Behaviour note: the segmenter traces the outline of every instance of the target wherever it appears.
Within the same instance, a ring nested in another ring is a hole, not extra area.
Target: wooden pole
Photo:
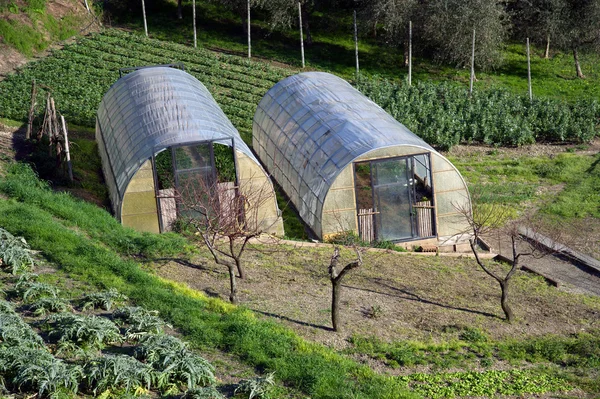
[[[51,99],[50,94],[48,94],[47,99],[47,110],[48,120],[47,118],[48,124],[47,123],[48,130],[47,130],[49,145],[49,156],[53,155],[52,154],[52,139],[54,135],[53,130],[52,112]]]
[[[250,0],[248,0],[247,3],[247,31],[248,38],[247,36],[248,44],[248,58],[251,58],[251,13],[251,7]]]
[[[145,33],[146,37],[148,37],[148,32],[146,16],[145,8],[145,4],[144,0],[142,0],[142,5],[143,17]]]
[[[359,58],[358,39],[357,18],[357,14],[355,9],[353,14],[354,32],[355,51],[356,67],[356,78],[358,81],[359,73]]]
[[[412,84],[412,21],[409,21],[409,38],[408,59],[408,86],[410,87]]]
[[[61,119],[62,127],[64,135],[65,147],[65,154],[67,163],[68,173],[69,178],[72,183],[73,180],[73,174],[71,161],[70,156],[69,144],[67,128],[66,127],[65,120],[63,115],[61,115]]]
[[[473,86],[475,75],[475,41],[476,35],[475,37],[476,32],[474,28],[473,30],[472,47],[471,67],[469,95],[472,95],[473,90]]]
[[[88,13],[90,13],[90,10],[89,5],[87,0],[84,0],[85,6],[87,10]]]
[[[195,0],[192,0],[193,6],[193,36],[194,48],[197,48],[197,39],[196,20],[196,5]]]
[[[35,79],[33,79],[32,82],[31,103],[29,112],[28,117],[28,121],[26,133],[26,139],[28,140],[31,138],[35,108],[36,103],[37,91]]]
[[[532,86],[531,75],[530,54],[530,45],[529,38],[527,38],[526,43],[527,55],[527,59],[528,79],[528,86],[529,98],[531,102],[532,100]]]
[[[300,34],[301,52],[302,68],[305,68],[304,44],[303,37],[302,15],[301,13],[302,11],[301,3],[300,1],[298,2],[299,18]]]

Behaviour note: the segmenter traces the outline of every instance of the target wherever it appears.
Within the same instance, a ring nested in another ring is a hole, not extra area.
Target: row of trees
[[[551,48],[572,52],[578,78],[584,78],[579,62],[579,53],[583,50],[600,51],[600,0],[210,0],[227,7],[239,15],[244,23],[244,30],[247,31],[247,21],[248,4],[267,18],[272,29],[286,29],[298,24],[298,3],[302,4],[302,20],[307,45],[311,44],[311,17],[316,11],[341,15],[357,9],[361,35],[382,36],[389,45],[404,49],[407,56],[408,26],[412,20],[413,30],[413,52],[441,62],[463,67],[470,64],[472,31],[477,30],[475,65],[481,69],[489,69],[499,65],[502,60],[502,45],[512,38],[521,41],[528,37],[535,43],[546,48],[544,56],[548,58]]]

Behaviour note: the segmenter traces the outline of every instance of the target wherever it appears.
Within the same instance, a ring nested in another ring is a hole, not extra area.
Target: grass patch
[[[472,155],[461,157],[449,156],[450,160],[454,163],[468,182],[472,191],[482,193],[478,199],[480,203],[508,205],[513,208],[522,210],[526,204],[536,203],[541,206],[540,212],[552,217],[579,218],[588,216],[600,217],[600,198],[597,194],[600,190],[600,154],[592,155],[579,155],[565,152],[554,156],[533,157],[524,155],[516,156],[504,156],[493,151],[485,155]],[[553,186],[558,187],[558,191],[545,189]]]

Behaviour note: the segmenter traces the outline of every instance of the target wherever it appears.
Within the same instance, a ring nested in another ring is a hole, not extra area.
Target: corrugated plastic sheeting
[[[250,148],[244,143],[239,134],[202,83],[192,76],[178,69],[160,67],[137,70],[119,79],[106,93],[99,107],[97,115],[101,131],[103,143],[99,144],[103,159],[111,163],[115,181],[107,183],[116,193],[110,193],[115,213],[120,217],[120,204],[128,184],[143,162],[151,157],[154,150],[186,142],[209,140],[226,137],[233,137],[236,148],[258,163]]]
[[[253,147],[267,167],[295,204],[302,218],[314,228],[316,215],[321,215],[324,201],[329,188],[342,169],[358,157],[374,149],[402,144],[411,145],[434,151],[431,147],[345,81],[327,73],[309,72],[292,76],[276,84],[262,99],[255,115],[253,127]]]

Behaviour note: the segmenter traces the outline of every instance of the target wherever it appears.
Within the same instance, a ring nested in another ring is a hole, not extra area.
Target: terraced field
[[[252,120],[258,103],[264,94],[278,81],[297,71],[237,57],[141,37],[117,30],[107,30],[103,33],[89,36],[54,52],[51,56],[29,65],[7,79],[0,88],[0,116],[15,120],[25,120],[30,101],[31,81],[35,79],[36,83],[50,88],[57,102],[58,109],[71,122],[79,125],[93,127],[95,123],[95,113],[104,93],[119,77],[119,68],[183,62],[186,70],[200,80],[208,89],[247,142],[251,141]]]

